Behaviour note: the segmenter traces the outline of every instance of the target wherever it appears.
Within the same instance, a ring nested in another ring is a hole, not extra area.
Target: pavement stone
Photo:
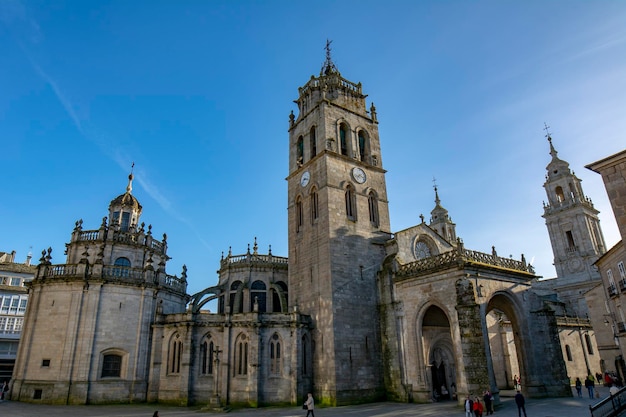
[[[151,404],[98,405],[76,406],[32,404],[12,401],[2,401],[0,405],[0,416],[15,417],[66,417],[70,416],[85,417],[151,417],[156,409],[160,412],[160,417],[196,417],[200,416],[223,417],[304,417],[306,412],[298,407],[272,407],[252,409],[235,409],[228,413],[222,412],[203,411],[200,407],[176,407]],[[358,405],[315,409],[316,417],[410,417],[414,416],[465,417],[463,409],[455,403],[449,402],[426,404],[414,404],[384,402]],[[589,406],[599,401],[599,399],[579,398],[575,396],[566,398],[527,399],[526,410],[529,417],[590,417]],[[513,398],[503,392],[500,405],[496,409],[493,417],[518,417],[518,412]],[[599,387],[600,398],[608,397],[608,388]]]

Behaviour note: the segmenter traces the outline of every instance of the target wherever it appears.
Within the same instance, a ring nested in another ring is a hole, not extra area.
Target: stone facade
[[[435,188],[435,206],[428,221],[391,234],[385,175],[375,106],[367,106],[361,84],[346,80],[331,61],[329,51],[321,71],[298,90],[298,115],[291,114],[289,124],[288,221],[289,258],[259,253],[256,241],[243,255],[229,253],[220,260],[218,284],[193,295],[186,295],[187,272],[184,267],[180,277],[166,274],[167,240],[155,240],[151,228],[139,223],[142,207],[132,194],[132,175],[126,192],[112,201],[99,229],[86,231],[78,221],[68,245],[66,264],[52,265],[50,250],[44,251],[29,291],[31,298],[12,389],[12,399],[73,404],[148,401],[185,405],[206,404],[216,409],[226,405],[256,406],[299,403],[311,391],[319,404],[334,405],[389,399],[400,401],[461,401],[464,395],[491,389],[497,398],[499,389],[510,388],[512,375],[521,374],[524,392],[530,396],[571,395],[562,350],[558,314],[563,308],[554,295],[532,288],[537,278],[525,259],[516,260],[466,249]]]

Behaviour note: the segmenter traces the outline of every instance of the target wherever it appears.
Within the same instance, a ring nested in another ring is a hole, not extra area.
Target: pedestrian
[[[466,399],[465,402],[465,417],[473,417],[473,402],[469,394],[468,394]]]
[[[484,406],[486,414],[487,415],[493,414],[492,413],[492,396],[489,390],[486,390],[483,397],[484,402]]]
[[[579,377],[577,377],[575,383],[576,390],[579,398],[582,398],[582,383]]]
[[[484,408],[482,403],[480,401],[479,397],[475,397],[473,405],[473,408],[475,417],[482,417],[483,412]]]
[[[305,403],[303,404],[306,406],[307,412],[306,417],[308,417],[310,414],[312,417],[316,417],[314,415],[314,401],[313,397],[311,393],[308,393],[308,397]]]
[[[525,409],[525,399],[520,390],[518,390],[516,395],[515,396],[515,401],[518,408],[518,417],[521,417],[523,410],[524,416],[524,417],[528,417],[527,416]]]
[[[1,388],[0,395],[0,400],[5,400],[6,394],[8,392],[9,388],[8,382],[5,380]]]
[[[593,375],[589,374],[585,381],[585,386],[588,390],[589,398],[592,399],[594,398],[594,390],[595,384]]]
[[[159,417],[159,412],[157,411],[155,411],[153,415],[153,417]]]

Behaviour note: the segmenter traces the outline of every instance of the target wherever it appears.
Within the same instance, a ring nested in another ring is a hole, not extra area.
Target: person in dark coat
[[[491,394],[489,390],[486,390],[483,397],[484,402],[485,414],[488,415],[493,414],[492,409],[492,401],[493,399]]]
[[[528,417],[527,416],[525,409],[525,399],[521,392],[521,391],[518,390],[516,395],[515,396],[515,401],[518,408],[518,416],[521,417],[523,410],[524,417]]]
[[[585,382],[585,386],[588,390],[589,398],[592,399],[594,398],[594,390],[595,384],[593,375],[589,375],[586,379]]]

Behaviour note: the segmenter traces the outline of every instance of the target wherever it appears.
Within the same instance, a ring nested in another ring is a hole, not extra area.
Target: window
[[[307,335],[303,335],[301,341],[301,352],[302,368],[301,368],[303,376],[309,375],[310,366],[310,362],[311,358],[309,350],[309,344],[308,340]]]
[[[214,350],[215,350],[213,342],[209,339],[205,339],[201,345],[200,351],[201,361],[201,374],[206,375],[213,375]]]
[[[250,297],[250,311],[254,311],[254,307],[255,301],[258,305],[258,312],[263,313],[267,311],[266,306],[266,286],[264,282],[258,280],[253,282],[251,286]]]
[[[234,375],[247,375],[247,371],[248,361],[247,363],[248,355],[248,342],[245,334],[243,334],[239,337],[235,347],[235,358]]]
[[[319,216],[318,201],[318,194],[316,188],[313,187],[311,191],[310,197],[311,211],[311,219],[312,223],[315,223]]]
[[[563,202],[565,201],[564,194],[563,190],[561,186],[557,186],[555,190],[558,202]]]
[[[566,231],[566,236],[569,250],[575,250],[576,248],[576,246],[574,240],[573,235],[571,231]]]
[[[607,272],[607,276],[609,287],[611,287],[615,288],[615,284],[613,274],[611,269],[608,269]]]
[[[275,333],[272,337],[270,341],[270,374],[276,375],[280,375],[282,371],[281,356],[281,345],[279,336]]]
[[[42,365],[40,366],[45,367],[49,367],[50,365],[51,360],[49,359],[43,359],[42,361]]]
[[[25,314],[27,303],[27,299],[24,298],[20,300],[20,304],[18,308],[18,314]]]
[[[22,286],[22,280],[21,278],[17,278],[13,277],[15,278],[11,278],[10,285],[13,286]]]
[[[340,127],[340,151],[341,155],[348,155],[348,151],[347,142],[348,141],[347,134],[347,128],[345,124],[341,124]]]
[[[130,213],[128,212],[123,212],[122,214],[121,231],[127,231],[129,230],[130,222]]]
[[[356,209],[355,192],[353,187],[350,184],[345,191],[345,196],[346,216],[351,220],[356,220]]]
[[[241,281],[234,281],[231,285],[230,294],[230,298],[229,302],[230,308],[231,313],[239,313],[243,312],[243,298],[240,289],[242,285]]]
[[[102,369],[102,377],[121,377],[121,372],[122,356],[115,354],[107,354],[103,356]]]
[[[565,348],[566,348],[566,352],[567,360],[569,361],[573,361],[570,345],[566,345]]]
[[[366,156],[366,140],[364,132],[361,129],[358,134],[359,148],[359,152],[360,160],[365,162]]]
[[[297,158],[296,160],[298,165],[302,165],[304,161],[303,158],[303,146],[304,146],[303,142],[303,138],[304,137],[300,136],[297,141]]]
[[[592,343],[589,334],[585,334],[585,341],[588,353],[591,355],[594,353]]]
[[[617,264],[621,279],[626,279],[626,270],[623,262],[620,262]]]
[[[300,231],[303,225],[303,212],[302,201],[300,197],[297,197],[296,202],[296,232]]]
[[[379,222],[378,201],[376,195],[372,190],[368,196],[369,216],[370,222],[373,226],[377,227],[379,226]]]
[[[310,146],[311,158],[315,157],[317,152],[316,151],[316,134],[315,127],[312,127],[310,131]]]
[[[169,373],[176,374],[180,373],[180,367],[182,355],[183,345],[178,333],[172,339],[170,343],[168,367]]]
[[[130,267],[131,265],[131,263],[129,259],[124,257],[120,257],[115,260],[114,265],[119,266]]]

